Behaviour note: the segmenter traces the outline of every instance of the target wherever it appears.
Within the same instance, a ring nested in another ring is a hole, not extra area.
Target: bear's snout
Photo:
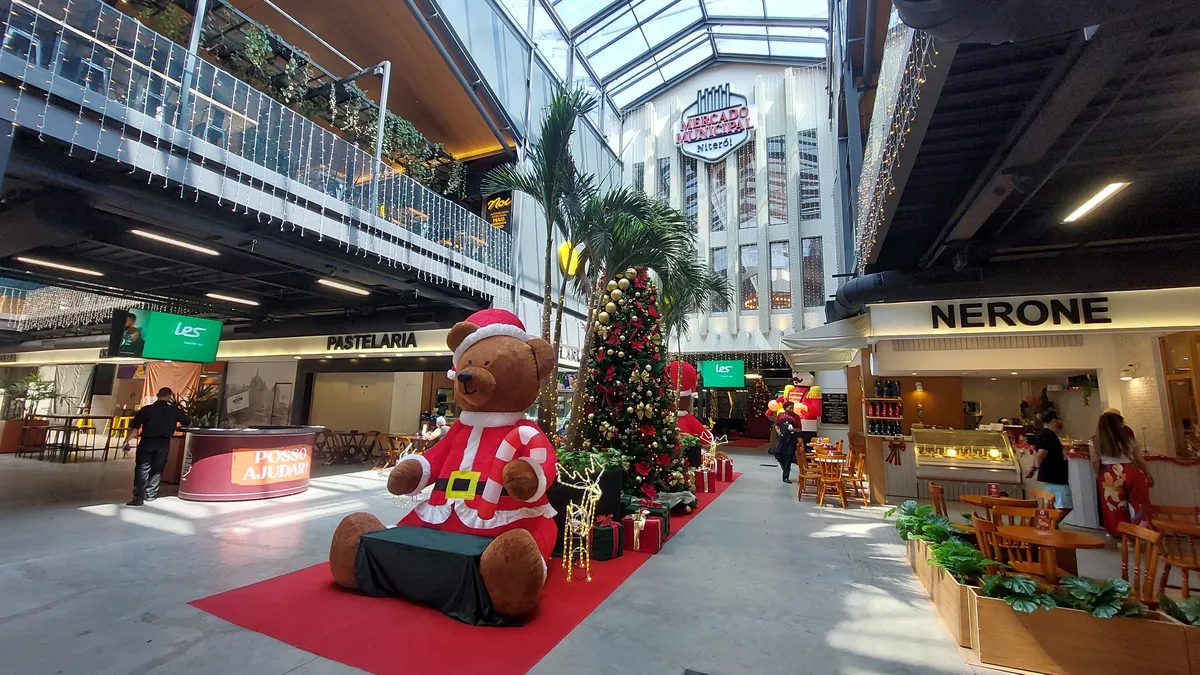
[[[472,407],[480,406],[486,404],[491,398],[496,386],[496,380],[494,376],[486,367],[472,366],[458,372],[456,376],[456,385],[457,393]]]

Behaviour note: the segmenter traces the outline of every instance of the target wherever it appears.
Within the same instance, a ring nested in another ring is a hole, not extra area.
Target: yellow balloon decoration
[[[582,246],[573,246],[570,242],[565,242],[558,248],[558,259],[560,270],[568,276],[575,276],[579,270],[581,259]]]
[[[772,400],[768,402],[768,409],[772,412],[776,412],[781,409],[781,405],[777,400]]]

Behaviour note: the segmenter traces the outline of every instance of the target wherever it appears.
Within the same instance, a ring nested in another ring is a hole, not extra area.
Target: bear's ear
[[[554,350],[548,341],[541,338],[532,338],[525,343],[532,349],[536,365],[538,382],[542,382],[548,377],[555,362],[555,355]]]
[[[454,325],[448,334],[447,341],[447,345],[451,351],[456,351],[459,346],[467,337],[479,329],[477,325],[469,321],[463,321]]]

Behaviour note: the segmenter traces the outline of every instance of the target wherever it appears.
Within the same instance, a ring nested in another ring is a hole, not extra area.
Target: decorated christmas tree
[[[664,371],[666,364],[656,286],[644,270],[629,269],[607,282],[607,294],[597,318],[585,394],[581,435],[583,448],[596,451],[614,449],[631,458],[625,477],[625,492],[652,499],[660,497],[660,493],[688,493],[686,498],[681,497],[670,501],[691,501],[682,449],[677,440],[673,393],[667,385]]]
[[[750,420],[766,415],[769,396],[768,387],[762,379],[756,379],[748,397],[746,420]]]

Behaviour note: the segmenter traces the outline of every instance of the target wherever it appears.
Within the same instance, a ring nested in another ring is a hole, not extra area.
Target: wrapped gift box
[[[726,459],[717,459],[717,480],[724,482],[733,482],[733,468],[732,461],[726,458]]]
[[[599,561],[604,561],[619,557],[623,554],[622,523],[615,522],[610,525],[595,525],[592,530],[591,537],[592,550],[591,555],[592,560]]]
[[[695,471],[695,491],[697,494],[704,493],[714,493],[716,490],[717,471]]]
[[[629,504],[626,510],[626,514],[642,509],[648,510],[650,515],[662,519],[663,523],[663,534],[664,538],[669,537],[671,533],[671,516],[669,507],[662,503],[656,500],[640,499],[632,499]]]
[[[656,516],[647,516],[644,527],[640,533],[636,531],[632,516],[625,516],[620,523],[624,549],[652,554],[659,552],[666,537],[663,520]]]

